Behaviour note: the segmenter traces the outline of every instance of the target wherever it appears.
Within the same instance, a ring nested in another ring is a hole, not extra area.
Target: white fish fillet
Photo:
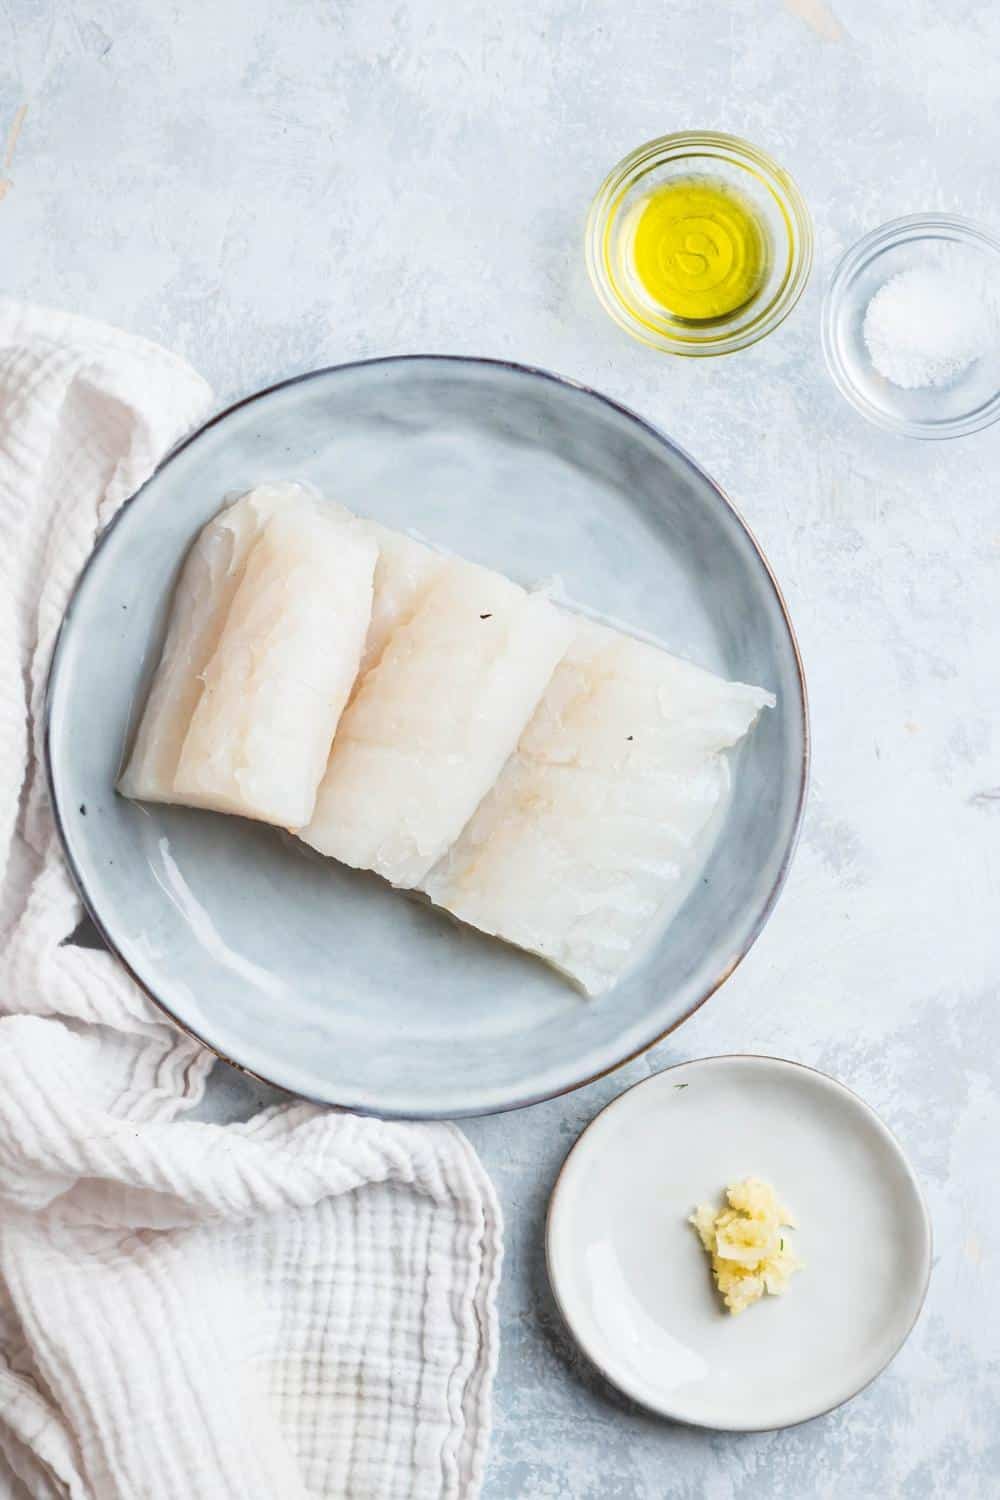
[[[724,681],[653,646],[589,622],[580,629],[508,764],[460,837],[420,886],[433,901],[477,928],[540,955],[592,995],[609,988],[664,918],[672,896],[699,856],[696,845],[728,785],[728,766],[722,753],[748,731],[761,709],[776,700],[762,689]]]
[[[172,602],[167,635],[128,763],[117,785],[124,796],[145,801],[173,801],[174,778],[183,742],[203,688],[202,675],[219,640],[250,551],[267,522],[282,509],[311,503],[310,492],[295,483],[260,485],[223,510],[204,527],[188,553]]]
[[[328,510],[346,520],[353,520],[376,541],[379,551],[374,577],[372,613],[360,668],[358,682],[377,663],[389,638],[396,628],[410,620],[447,557],[405,533],[394,530],[370,518],[358,517],[338,501],[326,499],[324,503]]]
[[[299,835],[313,847],[354,867],[373,869],[396,886],[415,887],[458,836],[515,747],[574,631],[566,616],[540,594],[530,594],[497,573],[462,561],[444,560],[412,618],[392,633],[376,666],[367,674],[341,721],[312,822]]]
[[[370,619],[377,544],[359,523],[316,505],[282,512],[271,518],[252,548],[215,651],[204,670],[204,686],[183,745],[174,780],[174,801],[258,819],[296,830],[310,820],[336,727],[356,677]]]
[[[363,525],[379,546],[379,555],[375,571],[372,613],[360,670],[362,676],[377,664],[390,637],[399,626],[412,618],[445,561],[444,557],[418,541],[373,521],[364,521]]]

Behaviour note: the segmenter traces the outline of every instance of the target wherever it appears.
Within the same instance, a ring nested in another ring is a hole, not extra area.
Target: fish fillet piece
[[[267,522],[281,510],[313,503],[310,492],[296,483],[260,485],[218,513],[202,530],[187,555],[173,598],[166,639],[127,766],[117,785],[126,797],[147,801],[173,801],[174,778],[183,743],[203,688],[202,675],[217,646],[250,551]]]
[[[183,745],[174,780],[174,801],[245,816],[295,829],[309,821],[340,716],[355,680],[369,625],[377,544],[360,524],[317,505],[278,512],[267,524],[250,552],[216,648],[204,671],[204,686]]]
[[[379,660],[391,635],[415,613],[445,561],[444,557],[413,538],[372,521],[365,521],[363,526],[374,538],[380,551],[375,571],[372,613],[360,670],[362,675],[367,673]]]
[[[338,501],[325,500],[326,507],[346,520],[356,520],[363,530],[374,538],[379,550],[374,579],[372,613],[359,673],[359,680],[377,663],[389,638],[396,628],[411,619],[445,560],[444,555],[407,534],[393,529],[369,518],[358,517]]]
[[[433,901],[469,924],[541,956],[591,995],[608,989],[666,919],[671,903],[702,859],[699,841],[728,787],[729,769],[723,753],[746,733],[773,696],[762,689],[723,680],[652,645],[589,622],[581,626],[508,764],[455,844],[421,884]]]
[[[372,869],[397,886],[414,887],[454,841],[512,753],[574,631],[566,615],[541,594],[530,594],[501,575],[472,564],[445,559],[410,621],[395,629],[342,719],[311,823],[299,835],[316,849],[351,866]]]

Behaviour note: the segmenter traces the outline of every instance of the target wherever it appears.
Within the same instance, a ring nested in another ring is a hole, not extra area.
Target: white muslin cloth
[[[381,1123],[291,1102],[245,1124],[221,1127],[182,1118],[201,1095],[213,1058],[167,1022],[108,954],[70,943],[82,911],[57,847],[39,756],[46,672],[63,609],[99,528],[209,406],[210,390],[185,363],[154,345],[81,319],[0,300],[0,1116],[0,1494],[40,1500],[298,1500],[306,1496],[466,1500],[480,1489],[498,1341],[495,1296],[501,1260],[501,1220],[494,1192],[470,1145],[455,1127]]]

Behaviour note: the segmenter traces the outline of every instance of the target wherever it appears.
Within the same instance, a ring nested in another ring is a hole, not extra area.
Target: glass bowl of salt
[[[926,439],[952,438],[980,430],[1000,418],[1000,242],[985,229],[963,218],[942,214],[920,214],[891,221],[865,236],[842,258],[826,293],[822,315],[822,345],[830,373],[844,396],[873,423],[904,436]]]

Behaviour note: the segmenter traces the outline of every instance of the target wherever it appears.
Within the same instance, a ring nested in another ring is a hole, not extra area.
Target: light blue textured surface
[[[817,325],[821,289],[842,249],[879,221],[927,207],[960,212],[1000,228],[996,183],[996,101],[1000,93],[1000,10],[988,0],[957,0],[938,9],[886,0],[675,0],[504,0],[447,7],[431,0],[278,6],[268,0],[163,6],[151,0],[9,0],[0,10],[0,108],[8,122],[22,99],[31,102],[0,208],[3,289],[118,322],[184,352],[227,398],[306,367],[369,354],[429,349],[524,358],[595,384],[661,423],[726,486],[763,542],[789,598],[811,680],[815,773],[803,844],[776,916],[744,967],[698,1016],[656,1053],[577,1096],[469,1127],[505,1202],[508,1252],[501,1302],[504,1340],[487,1500],[748,1500],[991,1495],[1000,1471],[1000,1327],[994,1301],[1000,1221],[997,1198],[1000,762],[996,613],[1000,580],[999,427],[956,444],[912,445],[869,429],[836,395],[821,364]],[[899,1133],[926,1185],[936,1233],[936,1264],[923,1320],[891,1370],[846,1410],[790,1433],[736,1439],[674,1429],[636,1412],[581,1366],[558,1326],[543,1276],[540,1227],[551,1179],[578,1130],[624,1084],[674,1058],[753,1049],[793,1056],[833,1072],[860,1091]],[[794,316],[762,346],[721,362],[672,362],[631,343],[600,313],[585,281],[580,244],[588,198],[610,165],[637,142],[668,129],[705,125],[747,134],[793,170],[816,217],[818,266]],[[253,1093],[220,1070],[214,1110],[248,1111]]]

